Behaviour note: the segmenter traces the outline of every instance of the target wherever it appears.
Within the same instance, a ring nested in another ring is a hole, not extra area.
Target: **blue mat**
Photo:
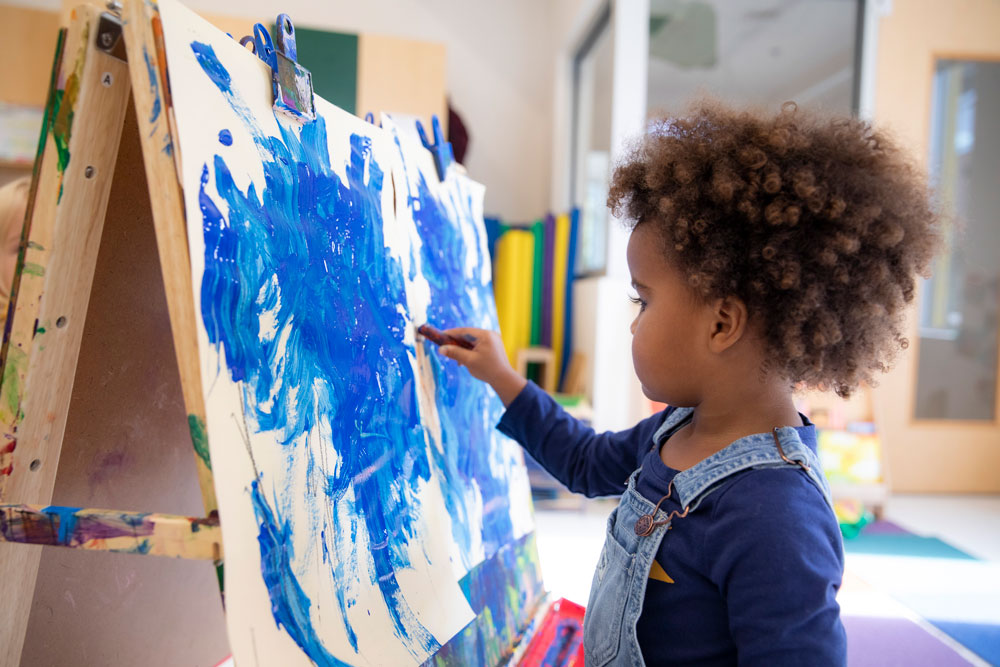
[[[997,623],[967,622],[957,621],[953,618],[935,618],[935,611],[941,613],[941,608],[954,608],[956,596],[940,596],[937,601],[926,595],[917,595],[894,590],[884,582],[871,581],[867,583],[881,588],[972,652],[991,664],[1000,665],[1000,602],[983,595],[966,592],[955,593],[964,605],[967,597],[970,615],[997,618]],[[979,562],[983,561],[937,538],[919,536],[905,531],[886,522],[886,526],[879,526],[879,521],[866,528],[856,537],[844,541],[846,553],[920,559],[949,559]],[[928,578],[940,577],[947,566],[929,561],[927,571]],[[956,562],[956,567],[964,568]]]
[[[849,553],[862,553],[924,558],[947,558],[971,560],[979,560],[974,557],[947,543],[937,538],[931,537],[923,537],[911,534],[875,534],[867,535],[863,532],[856,537],[844,540],[845,550]]]

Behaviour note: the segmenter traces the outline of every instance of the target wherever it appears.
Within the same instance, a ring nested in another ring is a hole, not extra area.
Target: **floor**
[[[574,509],[536,509],[537,537],[540,561],[547,589],[556,597],[563,597],[585,605],[589,595],[591,579],[603,544],[605,519],[615,505],[615,500],[581,501],[570,506]],[[936,537],[980,559],[1000,562],[1000,496],[895,495],[890,498],[885,509],[885,518],[917,534]]]

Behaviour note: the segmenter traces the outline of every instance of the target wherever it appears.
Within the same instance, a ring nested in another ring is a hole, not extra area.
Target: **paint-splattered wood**
[[[86,310],[104,215],[129,89],[126,64],[94,48],[98,13],[96,7],[80,7],[67,36],[54,94],[50,99],[49,120],[26,239],[18,270],[21,278],[5,343],[3,382],[0,388],[0,422],[6,448],[15,447],[3,496],[17,502],[47,503],[51,497]],[[4,665],[18,664],[39,562],[39,549],[9,546],[0,552],[0,571],[18,575],[1,578],[0,646],[8,647],[0,659]]]
[[[183,516],[205,516],[172,340],[135,112],[129,103],[109,200],[52,501],[56,505],[138,510]],[[23,664],[60,664],[66,655],[86,655],[88,664],[114,665],[157,664],[150,656],[163,656],[162,664],[211,665],[229,650],[217,577],[211,561],[138,558],[128,554],[46,548],[42,552],[22,657]],[[189,638],[180,645],[171,642],[177,635]],[[147,633],[148,627],[160,627],[164,632]]]
[[[66,506],[148,511],[183,516],[204,516],[171,332],[136,118],[129,102],[115,168],[51,504]],[[42,548],[21,661],[26,665],[62,665],[66,655],[87,656],[83,663],[104,665],[211,665],[229,651],[217,574],[212,561],[163,558],[139,558],[129,554],[65,548]],[[0,548],[39,549],[33,546],[0,544]],[[161,628],[162,632],[148,633],[149,627]],[[179,645],[173,638],[188,638]]]
[[[0,418],[8,448],[14,451],[4,497],[13,500],[47,500],[55,474],[72,384],[83,328],[107,201],[129,92],[126,64],[92,47],[98,12],[82,7],[84,14],[69,33],[51,111],[45,150],[26,233],[25,247],[18,262],[18,285],[12,297],[14,311],[6,344],[0,402]]]
[[[40,182],[50,183],[57,166],[54,150],[53,158],[46,162],[44,158],[52,125],[65,91],[58,88],[62,59],[66,49],[67,30],[59,29],[41,138],[33,167],[32,182],[21,235],[19,255],[12,283],[11,294],[0,352],[0,377],[4,378],[0,384],[0,479],[0,500],[4,499],[7,482],[13,471],[13,456],[16,446],[16,428],[20,419],[20,406],[27,369],[27,355],[34,332],[34,324],[28,332],[27,319],[36,315],[45,278],[33,270],[25,271],[25,264],[43,266],[48,255],[45,247],[38,241],[43,237],[51,237],[51,222],[54,215],[54,205],[45,197],[40,202],[37,193]],[[37,218],[41,222],[33,226],[31,222]],[[80,36],[74,34],[75,41]]]
[[[11,542],[145,555],[153,555],[191,559],[214,560],[221,556],[221,533],[217,518],[198,518],[173,515],[58,506],[24,505],[0,505],[0,540]]]
[[[158,10],[144,0],[132,0],[125,3],[124,13],[126,46],[130,62],[134,102],[139,124],[145,170],[147,177],[173,337],[192,442],[197,458],[198,473],[206,514],[218,510],[205,427],[205,411],[199,366],[193,292],[186,232],[186,221],[175,163],[179,158],[171,127],[172,104],[169,95]]]
[[[51,504],[200,516],[204,513],[172,339],[136,117],[132,105],[128,105],[100,246],[59,464]],[[61,664],[65,655],[87,656],[87,664],[116,665],[157,664],[150,656],[164,655],[163,664],[212,664],[228,651],[218,580],[211,561],[139,558],[123,553],[43,548],[22,656],[22,664]],[[181,646],[171,642],[177,635],[189,638]],[[149,627],[160,627],[164,632],[147,633]]]

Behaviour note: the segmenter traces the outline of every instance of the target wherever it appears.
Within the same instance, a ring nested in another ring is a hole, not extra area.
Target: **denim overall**
[[[814,452],[802,442],[794,427],[782,427],[771,432],[744,437],[674,477],[670,490],[685,511],[668,514],[636,491],[635,482],[641,468],[632,473],[619,504],[608,518],[606,539],[594,577],[584,622],[585,663],[587,667],[603,667],[607,665],[644,665],[636,633],[636,625],[641,612],[649,574],[655,556],[672,520],[695,510],[704,498],[719,486],[728,476],[745,469],[790,466],[805,473],[818,488],[832,509],[830,490]],[[679,427],[693,413],[693,407],[674,411],[652,437],[656,447],[665,434]]]

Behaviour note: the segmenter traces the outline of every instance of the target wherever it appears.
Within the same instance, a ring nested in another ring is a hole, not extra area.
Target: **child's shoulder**
[[[820,491],[803,471],[790,467],[752,469],[734,475],[730,483],[719,490],[705,533],[705,550],[715,555],[712,567],[724,572],[743,563],[757,563],[754,567],[766,571],[780,563],[783,568],[792,563],[813,563],[807,567],[818,567],[821,562],[833,577],[842,565],[842,539],[836,517]]]
[[[796,523],[804,521],[836,524],[836,519],[822,492],[804,471],[795,466],[756,468],[742,471],[734,475],[721,486],[712,508],[714,518],[726,518],[732,520],[751,520],[757,524],[764,523],[776,524]]]

